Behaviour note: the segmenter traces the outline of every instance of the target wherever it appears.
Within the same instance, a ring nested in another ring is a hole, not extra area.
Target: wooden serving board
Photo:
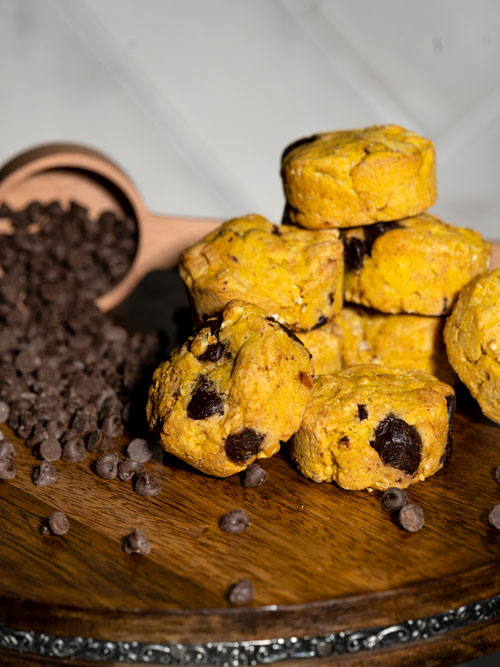
[[[489,509],[500,500],[500,488],[493,473],[500,462],[500,427],[485,419],[464,389],[459,394],[455,430],[455,452],[447,468],[408,490],[408,496],[423,507],[427,524],[416,535],[403,532],[381,508],[379,493],[347,492],[331,484],[317,484],[300,476],[285,452],[261,463],[269,473],[268,483],[255,489],[243,489],[239,476],[221,480],[205,476],[173,458],[158,455],[147,466],[161,482],[163,492],[156,498],[143,498],[134,493],[131,483],[101,480],[93,471],[94,454],[80,464],[56,463],[60,478],[55,485],[37,489],[29,477],[38,460],[3,424],[4,435],[15,443],[17,476],[9,482],[0,482],[1,534],[0,545],[0,626],[72,637],[91,637],[97,640],[188,643],[300,637],[373,628],[430,616],[491,597],[500,592],[500,533],[486,523]],[[500,648],[500,627],[492,621],[406,645],[335,658],[303,659],[283,664],[391,665],[447,665]],[[134,320],[134,309],[149,303],[149,311],[142,308],[143,323],[161,312],[175,345],[175,329],[184,318],[186,306],[178,279],[171,273],[166,284],[161,276],[149,280],[118,315]],[[230,608],[224,599],[228,586],[243,576],[253,580],[256,598],[250,608]],[[218,530],[218,517],[233,508],[245,509],[253,524],[243,533],[232,537]],[[72,524],[66,537],[50,537],[40,534],[41,522],[55,509],[66,512]],[[121,540],[135,528],[141,528],[151,541],[151,555],[144,557],[124,554]],[[0,664],[76,664],[64,659],[36,657],[1,649]],[[160,301],[164,307],[167,293],[171,312],[155,308]]]

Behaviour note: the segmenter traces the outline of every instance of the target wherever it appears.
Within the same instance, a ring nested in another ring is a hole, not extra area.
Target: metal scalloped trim
[[[21,653],[30,653],[56,658],[75,659],[99,662],[110,662],[159,665],[208,665],[222,667],[236,667],[254,665],[263,665],[310,658],[326,658],[331,656],[361,652],[423,640],[500,616],[500,594],[483,601],[470,604],[429,617],[406,621],[398,624],[358,631],[338,632],[320,636],[295,637],[254,641],[226,642],[210,642],[190,644],[182,644],[174,642],[154,643],[96,640],[91,638],[58,636],[32,631],[23,631],[0,626],[0,647]]]

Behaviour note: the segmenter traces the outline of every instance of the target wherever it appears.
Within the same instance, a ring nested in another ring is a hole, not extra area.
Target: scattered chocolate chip
[[[125,538],[123,544],[123,549],[125,553],[130,554],[148,555],[151,550],[150,544],[148,539],[140,529],[135,529],[132,533]]]
[[[135,491],[140,495],[148,497],[157,496],[161,492],[161,488],[155,477],[149,472],[145,471],[140,475],[136,478],[135,487]]]
[[[28,447],[33,448],[41,443],[45,438],[49,437],[47,432],[43,425],[37,422],[34,426],[30,436],[25,442]]]
[[[364,404],[358,404],[358,412],[359,420],[362,421],[368,418],[368,413]]]
[[[402,506],[399,512],[398,517],[399,525],[405,530],[409,532],[417,532],[424,526],[424,513],[422,509],[419,505],[413,503],[409,503]]]
[[[250,458],[258,453],[265,436],[250,428],[245,427],[239,431],[228,436],[225,443],[225,451],[229,459],[235,463],[244,463]]]
[[[118,463],[119,459],[116,452],[108,452],[101,455],[96,461],[95,466],[95,470],[98,476],[104,479],[110,480],[117,478],[118,468]]]
[[[488,521],[491,526],[495,529],[500,530],[500,504],[496,504],[490,511],[488,515]]]
[[[266,471],[260,466],[256,463],[252,463],[243,473],[243,479],[242,483],[245,488],[251,488],[259,486],[265,483],[268,479],[268,475]]]
[[[223,401],[220,395],[213,390],[210,382],[206,376],[201,376],[197,385],[193,392],[191,399],[187,407],[187,413],[190,418],[196,420],[205,419],[214,414],[224,414]]]
[[[387,232],[400,227],[399,223],[395,222],[369,224],[364,229],[365,240],[354,237],[348,237],[343,234],[346,267],[348,271],[353,271],[358,270],[362,267],[365,256],[371,256],[372,248],[377,238]]]
[[[233,606],[242,606],[251,603],[254,597],[254,591],[252,582],[247,579],[240,579],[235,584],[231,585],[226,594],[226,597],[229,603]]]
[[[346,435],[345,435],[339,439],[339,445],[345,447],[349,447],[350,441],[349,442],[349,437]]]
[[[48,528],[48,532],[55,536],[61,536],[66,535],[69,531],[70,526],[69,521],[66,515],[62,512],[58,511],[54,511],[50,516],[47,522]]]
[[[221,530],[229,534],[237,534],[248,528],[251,524],[250,520],[246,512],[242,510],[236,509],[228,512],[219,519],[218,525]]]
[[[8,404],[4,401],[0,401],[0,423],[2,423],[6,422],[9,416],[10,409]]]
[[[60,439],[65,430],[65,426],[60,422],[54,420],[50,420],[45,426],[45,430],[48,436],[54,438],[58,441]]]
[[[13,458],[15,455],[15,450],[13,445],[10,441],[6,440],[0,440],[0,458],[3,458],[8,457]]]
[[[87,448],[89,452],[98,452],[109,451],[114,449],[114,443],[112,439],[107,436],[106,437],[101,430],[97,429],[88,434],[86,442]]]
[[[68,439],[65,443],[62,450],[61,459],[65,462],[74,463],[83,461],[87,455],[83,439],[78,436],[76,436]]]
[[[6,480],[11,479],[15,477],[16,473],[12,456],[5,456],[0,458],[0,480]]]
[[[29,413],[25,413],[20,416],[18,425],[16,430],[16,434],[23,439],[27,439],[30,435],[35,425],[35,420]]]
[[[134,459],[130,458],[123,458],[118,465],[118,470],[117,477],[122,481],[130,481],[134,477],[140,475],[144,472],[144,466],[138,461]]]
[[[388,512],[393,512],[399,510],[408,503],[408,498],[406,494],[402,489],[396,487],[392,487],[383,492],[381,504],[383,509]]]
[[[62,452],[62,448],[58,440],[50,437],[41,442],[39,446],[39,453],[40,457],[44,460],[51,461],[56,461],[60,459]]]
[[[141,463],[144,463],[150,460],[152,453],[151,449],[146,439],[140,438],[135,438],[128,444],[126,452],[129,457]]]
[[[120,414],[111,414],[102,421],[101,428],[104,435],[112,438],[117,437],[123,434],[123,423]]]
[[[421,452],[422,444],[420,436],[416,428],[403,420],[391,414],[387,418],[380,422],[375,432],[375,439],[369,443],[378,453],[382,461],[386,464],[403,471],[409,475],[413,475],[417,471],[421,461]]]
[[[35,485],[41,487],[46,486],[52,484],[56,482],[58,478],[57,472],[55,468],[51,463],[47,461],[43,461],[39,467],[34,468],[32,475],[32,480]]]
[[[28,348],[19,352],[16,356],[15,361],[15,365],[16,369],[22,373],[30,373],[36,370],[36,369],[41,363],[40,357],[36,354],[34,350]]]

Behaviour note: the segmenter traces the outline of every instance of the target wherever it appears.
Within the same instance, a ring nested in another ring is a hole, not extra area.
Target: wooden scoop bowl
[[[44,204],[57,199],[66,207],[72,199],[87,207],[91,216],[95,217],[105,210],[110,210],[118,214],[131,216],[138,225],[138,244],[134,260],[126,276],[109,292],[98,299],[97,303],[104,312],[112,309],[130,294],[146,274],[154,270],[174,268],[181,250],[197,241],[220,224],[222,220],[155,215],[148,210],[133,183],[119,167],[106,157],[94,149],[73,144],[47,144],[21,153],[5,164],[0,170],[0,202],[5,202],[13,209],[24,208],[30,201],[37,200]]]

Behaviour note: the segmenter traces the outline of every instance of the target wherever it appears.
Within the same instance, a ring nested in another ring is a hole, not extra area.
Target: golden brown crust
[[[394,486],[402,488],[427,478],[441,468],[451,453],[449,425],[454,403],[454,390],[427,373],[419,371],[397,371],[378,365],[358,365],[335,374],[315,377],[313,395],[304,415],[301,427],[293,437],[291,450],[292,456],[302,473],[315,481],[336,481],[343,489],[356,490],[371,488],[383,490]]]
[[[472,279],[488,269],[491,255],[491,246],[477,231],[448,225],[432,215],[424,214],[393,223],[363,228],[355,228],[342,232],[346,249],[346,270],[344,296],[347,301],[373,308],[385,313],[411,313],[425,315],[443,315],[449,312],[460,290]]]
[[[443,338],[445,318],[400,314],[387,315],[360,307],[344,307],[334,321],[342,328],[343,338],[342,354],[344,368],[356,364],[376,363],[403,370],[422,370],[436,376],[442,381],[452,385],[456,384],[457,378],[448,361]]]
[[[260,306],[285,325],[296,331],[309,330],[330,320],[342,308],[343,274],[343,246],[335,229],[317,232],[276,225],[257,215],[247,215],[227,222],[181,254],[179,270],[191,296],[197,315],[201,319],[219,312],[230,299],[242,299]]]
[[[324,133],[295,142],[283,153],[281,171],[286,199],[288,204],[287,213],[292,223],[312,229],[349,227],[393,220],[419,214],[435,203],[437,196],[433,142],[397,125],[386,125]]]
[[[500,423],[500,268],[484,274],[473,281],[460,293],[455,307],[446,324],[444,335],[449,361],[461,379],[478,402],[484,414],[495,422]]]
[[[299,426],[303,413],[311,395],[313,371],[308,351],[301,343],[257,306],[239,301],[232,301],[224,309],[221,319],[210,321],[182,346],[173,352],[170,359],[159,366],[154,374],[147,407],[148,422],[164,449],[207,474],[224,477],[243,470],[257,458],[271,457],[279,448],[281,440],[287,440]]]

